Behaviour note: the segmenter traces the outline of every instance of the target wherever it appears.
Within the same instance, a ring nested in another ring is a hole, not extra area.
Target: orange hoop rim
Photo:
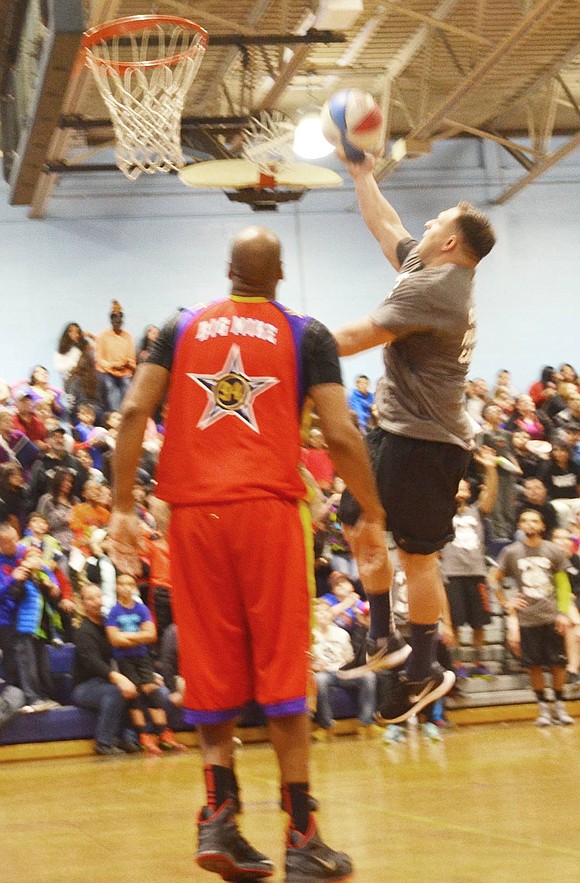
[[[160,15],[142,15],[140,16],[131,16],[105,22],[92,28],[84,33],[82,45],[86,57],[90,54],[92,61],[107,67],[111,67],[121,72],[133,68],[137,69],[176,65],[180,60],[198,51],[200,47],[206,49],[208,42],[208,32],[195,22],[178,16]],[[200,39],[189,48],[173,56],[149,60],[118,61],[101,59],[90,51],[98,44],[119,37],[129,36],[143,31],[158,24],[165,24],[180,27],[184,30],[196,33]]]

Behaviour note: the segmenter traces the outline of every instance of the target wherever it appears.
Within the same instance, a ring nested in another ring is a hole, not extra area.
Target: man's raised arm
[[[354,163],[344,160],[345,164],[353,179],[355,190],[362,216],[370,232],[377,240],[385,256],[397,271],[401,268],[397,253],[397,245],[401,240],[410,238],[410,234],[404,227],[398,214],[381,192],[373,173],[375,158],[367,153],[362,163]]]

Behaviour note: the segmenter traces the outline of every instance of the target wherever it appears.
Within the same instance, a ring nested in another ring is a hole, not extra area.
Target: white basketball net
[[[181,147],[181,119],[185,98],[201,62],[205,49],[198,32],[177,26],[168,27],[157,24],[129,36],[130,46],[115,37],[86,49],[86,59],[111,116],[116,140],[116,163],[128,179],[135,180],[143,173],[168,172],[182,167],[185,163]],[[150,65],[152,51],[158,63]]]
[[[242,153],[245,159],[256,163],[264,174],[269,174],[274,169],[285,163],[292,161],[294,157],[293,144],[295,128],[294,124],[281,114],[262,112],[259,117],[253,118],[250,123],[243,131],[243,140]]]

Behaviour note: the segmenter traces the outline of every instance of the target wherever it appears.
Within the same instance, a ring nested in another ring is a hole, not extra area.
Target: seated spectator
[[[60,418],[65,412],[64,391],[50,385],[49,380],[49,375],[47,369],[41,365],[36,365],[32,371],[28,383],[17,385],[13,392],[15,399],[17,400],[22,391],[31,394],[33,402],[44,401],[50,405],[53,415]]]
[[[543,462],[539,455],[528,447],[530,440],[530,436],[528,432],[518,429],[511,434],[511,444],[514,458],[520,469],[521,475],[516,475],[516,483],[519,485],[523,484],[527,478],[538,477],[540,473]]]
[[[101,485],[105,483],[105,478],[103,472],[94,466],[94,461],[90,450],[79,448],[76,452],[77,459],[87,470],[89,477],[89,479],[95,481]]]
[[[185,684],[184,680],[179,673],[178,658],[177,627],[173,622],[164,631],[160,646],[159,663],[159,667],[165,685],[169,692],[169,699],[175,707],[182,707],[183,703]]]
[[[17,462],[11,462],[0,466],[0,499],[2,503],[3,520],[8,521],[16,530],[19,536],[23,535],[27,520],[27,498],[25,478],[21,465]]]
[[[352,554],[351,547],[344,534],[341,523],[338,517],[338,511],[341,499],[345,486],[344,481],[335,476],[330,494],[327,498],[322,511],[320,523],[325,535],[325,544],[330,552],[330,569],[345,574],[353,581],[358,580],[359,576],[356,560]]]
[[[112,654],[112,648],[107,639],[102,613],[102,598],[100,588],[89,583],[81,588],[81,600],[83,612],[82,620],[74,635],[75,652],[72,699],[75,705],[95,711],[97,715],[95,734],[95,752],[100,755],[114,755],[140,751],[138,744],[123,732],[127,708],[126,702],[137,698],[137,689],[131,680],[116,669]]]
[[[370,390],[370,382],[368,376],[361,374],[355,380],[355,388],[349,392],[347,400],[349,408],[355,412],[360,431],[364,434],[372,427],[372,410],[374,402],[374,395]]]
[[[307,446],[301,449],[301,461],[323,491],[328,491],[332,486],[334,479],[334,465],[329,455],[323,433],[317,428],[312,428],[309,433]]]
[[[0,465],[16,461],[28,475],[34,463],[41,455],[41,451],[37,444],[31,441],[23,431],[14,428],[13,421],[13,416],[6,408],[0,408]]]
[[[359,735],[373,736],[382,730],[373,723],[376,709],[376,675],[372,672],[344,681],[339,678],[337,672],[354,660],[354,650],[348,633],[333,622],[333,608],[323,599],[318,599],[314,604],[315,626],[313,630],[312,657],[312,669],[316,680],[317,692],[316,720],[320,728],[314,735],[318,739],[327,739],[332,733],[334,725],[330,694],[331,686],[340,687],[356,693],[358,710]]]
[[[569,363],[562,363],[559,368],[560,381],[558,385],[558,390],[565,398],[569,391],[568,387],[571,386],[575,388],[578,393],[580,393],[580,379],[574,367]]]
[[[528,394],[537,408],[540,408],[548,398],[556,393],[557,389],[557,385],[560,379],[557,370],[552,366],[546,366],[541,370],[540,378],[531,385],[528,391]]]
[[[529,395],[523,394],[517,397],[513,413],[506,425],[506,429],[512,432],[518,429],[526,431],[529,435],[531,440],[549,440],[549,436],[552,428],[552,424],[548,417],[541,412],[538,412],[532,399]]]
[[[81,552],[86,558],[91,555],[90,538],[92,533],[95,529],[107,527],[110,519],[110,511],[101,504],[101,485],[89,479],[85,484],[83,490],[83,501],[76,504],[71,511],[70,527],[73,533],[73,546]]]
[[[67,558],[72,548],[73,534],[70,524],[73,506],[79,502],[73,494],[73,476],[67,468],[58,467],[54,471],[50,484],[50,489],[39,499],[37,509],[47,520],[49,532],[55,539]]]
[[[95,409],[90,403],[86,402],[80,404],[77,409],[76,420],[73,430],[73,437],[78,444],[83,445],[88,441],[90,436],[94,429],[95,425],[96,415]]]
[[[528,478],[523,485],[523,498],[516,510],[516,525],[524,511],[533,509],[541,515],[543,523],[547,532],[551,533],[555,527],[559,526],[559,521],[558,514],[552,503],[547,500],[547,489],[543,482],[538,478]]]
[[[54,699],[54,684],[50,670],[47,646],[52,640],[61,624],[56,612],[56,608],[60,599],[60,589],[52,572],[44,565],[39,551],[34,548],[27,548],[16,571],[18,575],[15,586],[16,600],[14,651],[18,683],[25,696],[27,704],[23,707],[22,712],[36,712],[49,710],[60,705]]]
[[[157,635],[150,611],[143,603],[133,600],[137,585],[133,577],[122,573],[117,580],[117,603],[111,610],[106,620],[106,633],[119,668],[136,686],[140,697],[145,702],[156,734],[147,733],[144,712],[136,700],[130,703],[130,714],[133,725],[138,732],[140,745],[150,754],[159,755],[165,750],[185,750],[185,746],[177,741],[174,734],[168,726],[166,713],[164,709],[164,695],[157,682],[148,647],[156,641]]]
[[[492,397],[495,399],[499,393],[504,393],[513,399],[517,394],[517,390],[512,386],[511,374],[509,370],[505,369],[501,369],[497,372],[496,377],[495,386],[493,390]]]
[[[41,496],[49,491],[50,482],[54,475],[57,468],[68,469],[73,478],[73,486],[72,491],[73,495],[80,499],[82,495],[82,490],[87,479],[87,473],[85,468],[74,456],[66,451],[66,430],[60,426],[49,430],[47,437],[49,450],[38,459],[32,467],[28,492],[28,503],[30,511],[36,510]]]
[[[17,410],[13,417],[12,424],[14,429],[22,433],[41,449],[46,451],[47,447],[45,443],[47,432],[46,427],[44,422],[35,411],[33,398],[33,394],[24,390],[17,395],[16,400],[16,406]]]
[[[68,578],[68,564],[67,559],[57,540],[49,532],[49,524],[47,519],[41,512],[34,512],[29,516],[27,528],[21,544],[27,548],[35,548],[40,552],[43,562],[55,577],[60,590],[60,597],[57,604],[53,606],[60,618],[60,625],[64,636],[68,640],[72,635],[72,615],[76,609],[73,598],[73,590]]]
[[[346,574],[334,570],[330,575],[329,580],[332,591],[322,596],[322,600],[331,606],[333,613],[333,621],[339,626],[350,632],[356,619],[356,609],[362,609],[362,602],[359,594],[355,591],[353,583]]]
[[[556,427],[566,430],[569,426],[573,425],[580,426],[580,392],[572,392],[567,397],[567,406],[555,416],[555,422]]]
[[[547,498],[557,511],[561,527],[567,527],[580,511],[580,466],[572,462],[571,457],[572,450],[568,444],[558,441],[554,441],[550,455],[550,459],[543,464],[540,476],[547,489]]]
[[[152,497],[149,503],[150,510],[149,514],[153,521],[153,529],[144,524],[142,545],[143,555],[148,566],[148,579],[150,590],[149,596],[150,602],[148,607],[154,609],[159,649],[162,643],[164,632],[173,622],[171,603],[172,584],[170,564],[168,536],[170,515],[169,506],[158,498]]]

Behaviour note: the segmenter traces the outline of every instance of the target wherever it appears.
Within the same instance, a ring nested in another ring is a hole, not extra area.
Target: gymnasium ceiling
[[[190,0],[83,0],[86,26],[120,17],[155,13],[192,18],[208,31],[211,41],[187,98],[183,116],[182,140],[187,161],[237,156],[240,124],[258,110],[281,112],[295,121],[300,111],[320,104],[337,89],[352,86],[371,91],[385,110],[387,122],[385,157],[377,166],[377,179],[396,174],[399,162],[427,151],[436,140],[464,137],[489,139],[502,145],[522,166],[520,180],[497,199],[503,202],[580,146],[580,0],[365,0],[363,10],[348,29],[316,34],[319,18],[336,0],[305,2],[286,0],[207,0],[201,3]],[[108,114],[88,71],[72,87],[70,79],[50,130],[44,132],[45,151],[15,173],[29,172],[26,187],[11,181],[13,202],[29,204],[31,216],[42,217],[53,190],[69,165],[99,164],[111,145],[112,129],[107,124]],[[0,27],[5,41],[12,5],[43,0],[0,0]]]

